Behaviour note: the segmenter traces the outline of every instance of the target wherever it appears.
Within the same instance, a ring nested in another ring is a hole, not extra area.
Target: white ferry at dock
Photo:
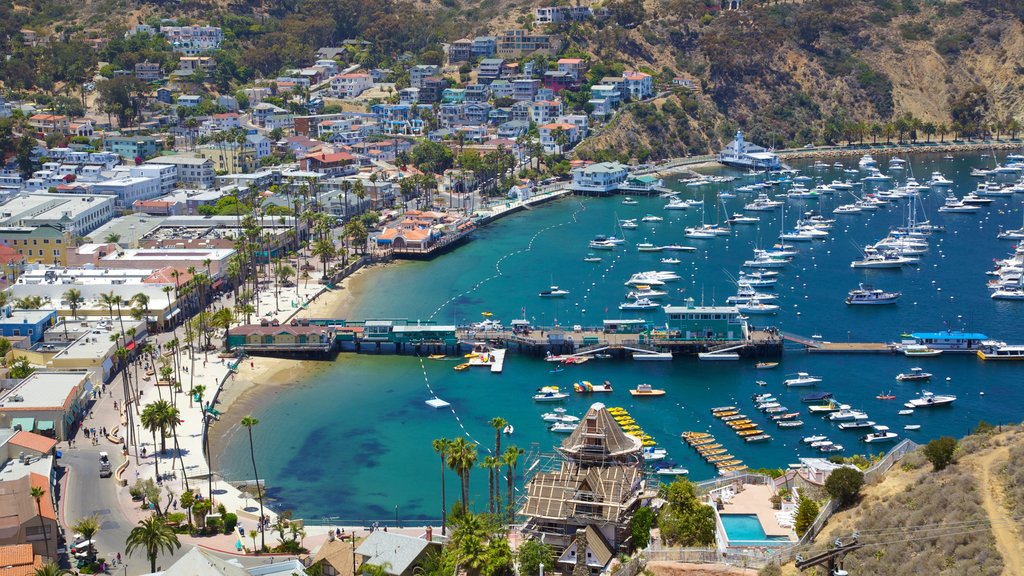
[[[988,345],[989,337],[982,333],[978,333],[946,330],[938,332],[916,332],[910,334],[910,338],[903,341],[903,345],[922,345],[934,350],[939,350],[945,352],[969,352],[974,353]]]

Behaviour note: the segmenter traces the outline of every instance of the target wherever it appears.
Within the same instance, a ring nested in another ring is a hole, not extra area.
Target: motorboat
[[[948,179],[940,172],[931,172],[931,177],[928,183],[929,186],[937,188],[953,186],[954,182]]]
[[[911,409],[903,409],[898,411],[898,415],[904,416],[908,416],[913,414],[915,410]]]
[[[663,258],[659,261],[663,264],[676,265],[681,263],[681,260],[677,258]]]
[[[777,362],[759,362],[755,364],[755,369],[771,369],[776,367],[780,364]]]
[[[951,194],[946,200],[943,206],[939,207],[938,211],[946,213],[972,213],[977,212],[979,206],[966,204]]]
[[[805,372],[797,372],[793,378],[786,379],[784,382],[785,386],[790,387],[801,387],[814,386],[823,381],[821,377],[813,376]]]
[[[915,431],[920,429],[921,425],[917,424],[914,424],[910,425],[906,425],[902,428],[906,431]]]
[[[627,205],[634,205],[638,204],[638,201],[630,197],[625,197],[622,202],[622,204]]]
[[[866,413],[856,410],[849,409],[845,410],[842,410],[832,413],[827,417],[831,421],[838,422],[856,420],[865,420],[869,417]]]
[[[811,403],[824,401],[829,400],[833,397],[833,394],[829,392],[819,392],[803,395],[800,399],[802,403]]]
[[[852,420],[854,421],[843,422],[838,425],[838,428],[842,430],[846,430],[862,428],[869,428],[876,425],[876,422],[867,420]]]
[[[909,344],[902,346],[902,350],[905,356],[912,357],[932,357],[939,356],[943,350],[933,349],[925,345]]]
[[[632,396],[637,397],[652,397],[665,395],[665,390],[655,389],[649,384],[643,383],[645,384],[639,384],[636,388],[629,391]]]
[[[738,353],[722,352],[702,352],[698,354],[699,360],[708,361],[738,361],[740,357]]]
[[[588,248],[596,250],[613,250],[617,244],[610,242],[606,240],[591,240],[588,244]]]
[[[578,393],[609,393],[614,391],[609,381],[605,381],[604,383],[595,385],[588,381],[582,381],[573,383],[574,391]]]
[[[872,167],[877,164],[876,160],[869,154],[865,154],[858,160],[858,165],[863,168]]]
[[[826,441],[828,437],[821,435],[815,435],[802,438],[801,441],[806,444],[812,444],[816,442]]]
[[[642,455],[645,462],[653,462],[663,460],[667,457],[668,453],[666,449],[653,447],[643,447]]]
[[[686,210],[689,208],[689,204],[685,201],[677,199],[673,199],[666,204],[663,208],[667,210]]]
[[[661,290],[648,289],[642,290],[635,290],[627,293],[626,297],[630,299],[643,299],[645,298],[650,299],[659,298],[667,296],[668,292]]]
[[[879,289],[875,289],[868,285],[861,283],[858,289],[851,290],[846,299],[846,304],[851,305],[873,305],[894,304],[901,297],[901,292],[889,292]]]
[[[663,250],[663,247],[647,242],[643,242],[636,245],[638,252],[659,252]]]
[[[789,264],[788,260],[773,257],[763,250],[755,250],[754,258],[749,260],[744,261],[742,266],[746,268],[779,268],[784,267]]]
[[[737,305],[737,310],[742,313],[764,315],[772,315],[777,313],[780,309],[779,305],[765,303],[759,300],[753,300]]]
[[[664,220],[662,217],[654,215],[648,214],[641,218],[640,222],[660,222]]]
[[[901,268],[905,266],[917,264],[918,259],[905,256],[894,250],[879,251],[874,249],[865,249],[864,256],[861,260],[856,260],[851,263],[851,268],[862,268],[885,269]]]
[[[1002,342],[983,347],[977,351],[977,356],[983,360],[1024,360],[1024,346],[1018,345],[1008,345]]]
[[[688,469],[676,466],[668,466],[666,467],[658,468],[655,473],[662,476],[682,476],[688,474]]]
[[[833,400],[824,404],[807,406],[808,412],[815,414],[825,414],[850,409],[850,405],[846,404],[841,404]]]
[[[901,373],[896,376],[896,380],[901,381],[926,381],[931,379],[932,375],[931,373],[924,372],[922,368],[918,367],[913,367],[909,373]]]
[[[659,304],[647,298],[639,298],[630,302],[619,303],[621,304],[617,307],[621,310],[629,310],[646,311],[660,308]]]
[[[578,423],[556,422],[549,427],[549,431],[556,433],[561,433],[568,434],[573,432],[578,428]]]
[[[906,168],[907,162],[906,160],[896,157],[894,157],[889,160],[888,165],[888,170],[903,170]]]
[[[566,414],[566,409],[559,407],[554,409],[552,413],[546,413],[542,415],[542,419],[546,422],[555,422],[572,423],[580,421],[578,417]]]
[[[584,263],[585,262],[592,263],[598,263],[602,261],[602,257],[591,254],[589,254],[583,258]]]
[[[672,244],[663,246],[663,250],[668,251],[693,252],[694,252],[698,249],[695,247],[682,245]]]
[[[863,211],[862,207],[855,204],[847,204],[845,205],[841,205],[837,207],[833,210],[833,213],[838,215],[847,214],[859,214]]]
[[[540,292],[539,295],[541,297],[563,297],[571,293],[566,290],[562,289],[557,286],[552,285],[549,289]]]
[[[897,434],[889,430],[888,426],[878,425],[874,427],[874,431],[862,437],[862,441],[869,443],[877,443],[894,441],[898,438]]]
[[[987,205],[992,203],[995,201],[992,198],[984,197],[978,195],[974,192],[970,192],[961,199],[961,203],[968,205],[974,205],[978,206]]]
[[[685,237],[693,239],[713,239],[718,235],[712,230],[707,229],[704,227],[686,227],[684,235]]]
[[[994,291],[991,295],[991,299],[1002,300],[1024,300],[1024,289],[1020,286],[1007,286]]]
[[[780,420],[775,422],[779,428],[797,428],[803,426],[804,422],[800,420]]]
[[[533,396],[533,400],[539,402],[554,402],[561,401],[569,397],[568,393],[558,391],[557,387],[547,387],[540,390]]]
[[[749,285],[739,284],[737,294],[730,296],[726,299],[726,304],[744,304],[752,302],[769,302],[778,298],[777,294],[759,292]]]
[[[954,395],[936,395],[927,391],[923,391],[920,397],[912,399],[904,404],[907,408],[919,408],[943,406],[953,403],[958,398]]]
[[[726,223],[732,225],[750,225],[757,224],[761,221],[759,217],[747,216],[740,213],[734,213],[731,217],[726,220]]]
[[[760,193],[752,202],[745,205],[744,208],[745,211],[773,211],[783,205],[783,202],[770,199],[768,195],[764,193]]]

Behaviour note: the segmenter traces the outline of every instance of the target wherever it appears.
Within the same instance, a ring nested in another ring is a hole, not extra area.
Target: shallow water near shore
[[[262,423],[254,430],[260,472],[279,508],[292,508],[298,517],[351,521],[440,518],[440,464],[430,440],[464,434],[480,443],[480,459],[493,450],[494,431],[486,422],[496,415],[510,420],[516,432],[502,438],[503,447],[513,443],[527,450],[519,471],[533,464],[532,454],[549,451],[562,438],[547,431],[539,416],[555,407],[529,399],[536,387],[549,384],[571,389],[573,381],[612,382],[613,394],[573,395],[563,405],[578,416],[594,401],[627,408],[639,424],[696,480],[711,477],[716,472],[678,439],[683,430],[707,430],[750,467],[782,466],[815,452],[800,445],[799,437],[820,433],[847,447],[845,454],[885,451],[887,444],[867,445],[857,439],[864,432],[842,431],[808,413],[798,397],[812,391],[827,391],[900,434],[922,442],[941,435],[962,436],[982,418],[994,424],[1020,420],[1022,365],[981,362],[972,355],[919,359],[890,355],[815,355],[787,351],[777,370],[756,370],[750,361],[708,364],[684,357],[669,363],[637,363],[627,360],[597,360],[556,373],[541,359],[511,353],[500,376],[482,370],[452,371],[456,360],[437,361],[406,356],[342,355],[306,379],[296,373],[297,384],[256,393],[245,405]],[[486,310],[504,322],[524,316],[541,325],[599,325],[604,318],[645,317],[660,326],[664,312],[618,312],[625,290],[621,283],[636,271],[675,268],[683,278],[666,286],[673,304],[689,297],[706,304],[720,303],[735,290],[729,278],[756,246],[770,245],[779,232],[782,213],[753,213],[763,219],[759,225],[739,227],[731,238],[685,240],[682,227],[701,223],[701,210],[666,211],[660,198],[638,198],[638,205],[622,205],[622,198],[571,198],[505,218],[478,231],[470,243],[431,262],[415,262],[373,271],[366,292],[351,308],[351,318],[404,318],[463,324],[479,321]],[[972,216],[936,213],[945,195],[932,191],[921,195],[925,213],[948,230],[934,238],[918,269],[862,271],[848,267],[862,245],[882,239],[887,229],[904,221],[906,201],[859,216],[839,216],[828,240],[798,245],[802,252],[783,272],[777,290],[783,310],[777,317],[752,317],[751,322],[831,341],[889,342],[906,332],[962,328],[1014,343],[1024,342],[1019,326],[1024,319],[1024,302],[993,302],[985,285],[992,259],[1007,257],[1013,243],[996,239],[997,227],[1020,228],[1022,195],[997,199]],[[583,263],[587,240],[597,234],[621,234],[614,221],[649,214],[665,218],[624,232],[627,241],[698,246],[697,253],[638,253],[631,247],[600,253],[602,263]],[[910,156],[918,181],[937,169],[955,181],[959,197],[974,188],[970,166],[992,167],[992,159],[967,154],[949,162],[938,155]],[[709,414],[709,407],[735,404],[774,437],[767,443],[747,444]],[[235,430],[229,433],[214,466],[229,479],[251,478],[247,436]],[[803,411],[804,428],[780,431],[752,407],[750,395],[768,391],[793,411]],[[861,281],[904,293],[896,306],[848,307],[842,298]],[[896,415],[902,404],[923,389],[959,395],[953,407],[917,411],[912,417]],[[820,207],[827,213],[852,197],[841,192],[819,201],[790,200],[785,214],[790,228],[802,210]],[[677,187],[685,198],[705,198],[704,221],[715,222],[715,192],[747,183],[741,180],[718,187]],[[781,380],[799,370],[824,377],[817,389],[785,389]],[[928,385],[898,383],[893,377],[917,365],[936,375]],[[667,389],[665,398],[633,400],[627,391],[642,381]],[[487,474],[478,468],[471,474],[473,501],[485,500]],[[564,299],[541,299],[536,294],[553,283],[572,292]],[[753,198],[742,193],[719,209],[721,220]],[[812,170],[804,172],[827,182],[844,177],[840,169]],[[452,403],[452,409],[433,410],[423,403],[434,394]],[[448,474],[448,505],[458,497],[457,480]],[[683,261],[675,267],[658,261],[670,255]],[[919,432],[903,432],[904,424],[921,424]],[[875,396],[891,391],[897,401],[878,400]]]

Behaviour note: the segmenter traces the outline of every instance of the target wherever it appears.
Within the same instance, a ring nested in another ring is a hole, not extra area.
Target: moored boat
[[[665,390],[655,389],[649,384],[644,383],[639,385],[634,389],[630,389],[630,394],[635,397],[651,397],[662,396],[666,394]]]
[[[896,380],[901,381],[926,381],[933,377],[931,373],[924,372],[922,368],[918,367],[913,367],[909,373],[901,373],[896,376]]]
[[[952,404],[957,398],[955,395],[936,395],[928,391],[924,391],[919,398],[915,398],[904,404],[908,408],[918,408],[944,406]]]
[[[798,372],[791,378],[785,380],[784,383],[787,387],[800,387],[813,386],[823,381],[821,377],[813,376],[804,372]]]

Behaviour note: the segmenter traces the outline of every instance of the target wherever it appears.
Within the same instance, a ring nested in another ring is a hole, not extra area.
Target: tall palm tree
[[[501,446],[501,435],[505,427],[508,426],[508,421],[501,417],[494,417],[489,422],[490,426],[495,429],[495,447],[493,455],[494,456],[499,459],[502,457]],[[501,500],[500,493],[500,481],[496,485],[496,489],[494,497],[500,507]],[[500,477],[500,467],[495,470],[495,475]]]
[[[260,486],[255,457],[252,430],[253,427],[259,424],[259,420],[249,414],[241,419],[241,425],[247,428],[249,440],[251,458],[257,490],[258,499],[260,504],[260,517],[261,521],[264,516],[263,501],[263,495],[261,486]],[[265,547],[265,531],[261,525],[260,529],[261,535],[261,549]]]
[[[475,444],[466,441],[464,437],[458,437],[451,445],[448,457],[448,465],[459,474],[461,482],[461,494],[463,510],[468,512],[469,488],[469,474],[477,459],[477,449]]]
[[[162,549],[170,554],[181,547],[179,540],[171,528],[156,514],[139,521],[138,526],[132,529],[126,541],[126,553],[131,556],[135,550],[143,549],[150,562],[152,572],[157,572],[156,560]]]
[[[77,311],[84,302],[84,299],[80,290],[72,288],[63,293],[64,300],[67,300],[73,318],[77,318]]]
[[[441,467],[440,471],[441,483],[442,524],[442,535],[446,535],[446,527],[447,523],[445,479],[446,460],[446,456],[452,441],[446,438],[440,438],[433,440],[432,444],[433,450],[439,454]]]
[[[502,464],[495,456],[487,455],[479,464],[479,466],[487,471],[488,475],[488,511],[493,514],[495,510],[495,497],[494,493],[495,483],[495,477],[496,469]]]
[[[516,468],[519,458],[524,452],[524,450],[513,445],[507,448],[502,456],[505,465],[507,470],[507,510],[510,522],[515,517],[514,501],[514,488],[516,473]]]
[[[144,428],[152,433],[153,439],[153,453],[156,475],[159,479],[160,475],[159,468],[159,459],[156,454],[157,448],[157,431],[161,431],[161,440],[163,440],[163,435],[164,431],[163,424],[163,416],[160,412],[161,407],[155,402],[146,405],[140,417],[140,422]],[[161,400],[158,402],[165,402]]]
[[[41,532],[44,538],[47,558],[50,556],[50,543],[49,538],[46,534],[45,526],[41,509],[41,500],[47,491],[41,487],[37,486],[30,489],[30,494],[37,504],[37,511],[39,518]]]
[[[94,548],[92,543],[93,537],[99,530],[99,522],[97,516],[89,516],[81,519],[71,527],[74,532],[81,535],[83,539],[89,542],[88,551],[88,556],[92,557],[94,553]]]

